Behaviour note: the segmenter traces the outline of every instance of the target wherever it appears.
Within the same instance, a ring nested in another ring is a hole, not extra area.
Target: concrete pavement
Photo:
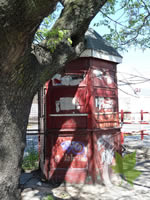
[[[66,200],[64,199],[71,200],[150,200],[150,151],[148,147],[142,145],[136,141],[129,141],[125,144],[128,152],[133,152],[135,149],[137,152],[137,160],[136,169],[140,170],[142,173],[138,179],[134,183],[133,187],[123,180],[121,185],[121,180],[119,179],[114,180],[112,185],[108,187],[96,184],[97,185],[63,185],[56,187],[42,182],[38,173],[30,173],[22,175],[21,184],[23,188],[22,193],[22,200],[40,200],[44,199],[44,197],[49,195],[53,195],[54,199],[61,200]]]

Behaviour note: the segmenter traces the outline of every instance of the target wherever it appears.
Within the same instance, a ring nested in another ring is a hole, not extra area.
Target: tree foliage
[[[139,47],[143,49],[148,48],[150,48],[150,1],[144,0],[109,0],[102,8],[100,11],[100,15],[101,17],[95,24],[95,26],[102,26],[102,25],[108,29],[108,33],[103,35],[107,40],[111,41],[112,45],[117,48],[123,50],[130,46]]]
[[[150,21],[149,23],[150,17],[150,2],[145,0],[108,0],[106,4],[100,9],[99,14],[100,18],[94,22],[94,26],[101,28],[101,26],[106,28],[107,32],[103,34],[103,28],[100,33],[106,40],[110,41],[112,45],[116,48],[120,50],[125,50],[130,46],[139,47],[143,49],[150,48]],[[37,31],[35,35],[35,41],[39,43],[45,39],[49,36],[53,41],[49,41],[49,48],[51,45],[51,51],[54,51],[57,43],[62,39],[58,29],[51,32],[50,31],[61,12],[63,8],[62,4],[58,2],[55,12],[49,16],[44,19],[40,27]],[[55,33],[55,39],[53,37]],[[60,38],[57,41],[56,38]]]
[[[47,38],[49,32],[53,26],[55,22],[58,18],[59,17],[61,12],[63,8],[62,4],[60,3],[58,3],[56,7],[56,9],[53,13],[48,16],[44,18],[36,33],[35,32],[34,41],[32,41],[36,44],[41,42],[46,39],[46,36]]]
[[[39,28],[35,34],[34,41],[32,41],[36,44],[42,43],[43,41],[47,41],[46,44],[46,46],[50,51],[52,53],[54,52],[57,46],[60,42],[66,42],[71,45],[72,43],[72,41],[70,37],[69,36],[69,31],[64,29],[60,29],[57,27],[58,28],[53,28],[53,26],[60,15],[63,8],[62,4],[60,3],[58,3],[56,9],[52,14],[45,18],[44,19],[41,24]]]

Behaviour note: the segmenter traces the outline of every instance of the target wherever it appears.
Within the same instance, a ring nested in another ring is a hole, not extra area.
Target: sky
[[[139,112],[142,110],[146,111],[146,112],[150,111],[150,49],[148,49],[144,51],[139,48],[129,48],[127,52],[118,52],[122,55],[123,59],[122,58],[122,63],[117,65],[117,71],[118,71],[117,75],[118,83],[119,105],[119,110],[123,109],[124,111]],[[99,27],[94,26],[94,23],[98,21],[100,16],[99,13],[92,22],[91,21],[90,27],[94,29],[96,31],[102,36],[104,34],[108,33],[108,29],[103,26],[97,26]],[[135,84],[130,85],[127,83],[131,83],[131,81],[135,83],[137,84]],[[125,82],[120,82],[123,81]],[[123,83],[126,82],[125,84]],[[138,82],[139,84],[136,83]]]
[[[150,54],[150,48],[148,51],[148,49],[144,51],[139,48],[135,49],[136,48],[129,48],[127,52],[119,52],[123,57],[122,63],[118,65],[118,80],[129,80],[128,78],[132,76],[128,74],[133,74],[137,76],[136,80],[140,80],[140,82],[142,82],[146,80],[145,78],[149,79],[150,77],[150,58],[149,60]],[[135,90],[138,88],[140,88],[140,92],[138,92],[135,96],[149,96],[150,98],[150,80],[148,81],[147,79],[147,81],[143,83],[137,84],[122,86],[119,85],[120,88],[126,92],[126,93],[120,92],[119,93],[120,97],[124,96],[126,97],[129,95],[125,94],[128,93],[134,96],[134,89]],[[101,35],[108,33],[109,33],[109,30],[104,26],[95,26],[93,25],[97,22],[99,22],[100,16],[99,12],[91,22],[90,27],[92,28],[96,31]],[[117,83],[120,84],[120,82]]]
[[[149,60],[150,54],[150,50],[145,50],[144,53],[141,49],[137,48],[139,49],[130,48],[129,50],[128,48],[128,52],[119,52],[123,57],[122,63],[118,65],[118,80],[124,80],[128,81],[129,80],[128,78],[132,76],[128,74],[133,74],[139,77],[136,78],[142,82],[146,80],[144,78],[150,79],[150,58]],[[120,85],[120,82],[118,82],[120,90],[119,91],[119,95],[120,97],[137,96],[145,96],[150,97],[150,81],[148,81],[143,83],[131,85],[132,86],[127,85],[123,86]],[[94,18],[90,24],[90,27],[97,31],[100,35],[102,35],[108,33],[109,31],[106,27],[102,26],[99,26],[97,27],[93,25],[97,22],[99,22],[100,17],[100,13],[98,13],[95,18]],[[56,12],[57,17],[58,17],[63,7],[59,6],[62,8],[60,10],[59,8]],[[141,91],[139,92],[135,95],[134,91],[138,88]],[[118,14],[120,15],[120,13],[119,13],[114,16],[112,17],[114,18],[118,18]],[[124,92],[121,92],[121,90],[125,91],[125,94]],[[126,93],[128,93],[132,95],[128,95]]]
[[[128,73],[128,72],[143,76],[149,78],[150,76],[150,62],[148,58],[149,58],[150,54],[150,50],[145,50],[144,53],[141,49],[137,49],[132,48],[128,49],[128,52],[118,52],[123,56],[123,60],[122,63],[118,65],[118,72],[125,72]],[[90,24],[90,28],[91,27],[95,30],[101,35],[102,35],[109,32],[109,31],[106,27],[102,26],[99,26],[97,27],[93,25],[97,22],[99,22],[100,17],[100,13],[98,13],[95,17]],[[64,8],[59,4],[58,3],[59,9],[56,10],[55,13],[57,17],[56,18],[60,15],[61,11]],[[120,16],[120,12],[117,12],[113,18],[116,19]],[[150,86],[150,83],[148,83],[146,84]],[[143,87],[142,84],[141,87]],[[118,74],[119,77],[119,73]],[[146,85],[145,83],[144,85]]]
[[[132,48],[128,49],[128,52],[121,53],[122,57],[123,55],[123,60],[122,64],[119,65],[118,68],[119,69],[123,71],[128,72],[130,69],[130,71],[138,73],[138,72],[142,74],[147,72],[150,73],[150,58],[149,60],[150,54],[150,50],[148,50],[148,49],[143,52],[141,49],[135,49]],[[147,75],[146,73],[145,76]]]
[[[150,79],[150,58],[149,60],[150,54],[150,50],[145,50],[144,52],[140,49],[129,49],[128,52],[122,54],[123,58],[122,63],[118,65],[118,78],[120,79],[129,75],[127,74],[134,74],[138,76],[140,76],[137,78],[141,80],[141,82],[146,80],[144,79],[145,77],[147,81],[143,83],[132,85],[132,87],[133,89],[140,88],[141,91],[139,95],[148,96],[150,97],[150,80],[147,79]],[[130,87],[128,86],[124,89],[126,90],[130,90]],[[144,78],[140,78],[140,77],[142,77]]]

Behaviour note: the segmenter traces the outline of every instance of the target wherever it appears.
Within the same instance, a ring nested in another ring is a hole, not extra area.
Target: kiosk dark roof
[[[88,30],[85,34],[85,50],[81,55],[81,57],[93,57],[110,61],[118,63],[121,63],[122,61],[122,56],[118,53],[116,49],[114,48],[105,40],[95,31],[92,29],[88,29]]]

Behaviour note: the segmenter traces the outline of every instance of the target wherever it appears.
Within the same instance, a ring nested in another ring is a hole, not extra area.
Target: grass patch
[[[38,169],[39,165],[39,156],[37,151],[35,150],[34,145],[33,143],[32,145],[27,151],[27,155],[24,156],[22,166],[23,170],[34,170]]]
[[[48,196],[43,198],[42,200],[55,200],[53,196],[52,195],[48,195]]]

